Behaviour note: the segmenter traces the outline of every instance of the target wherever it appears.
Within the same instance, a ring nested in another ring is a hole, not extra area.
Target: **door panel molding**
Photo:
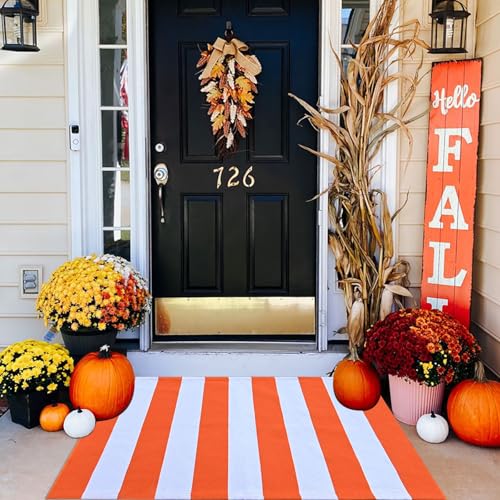
[[[280,293],[288,293],[289,257],[288,253],[289,241],[288,195],[260,195],[248,195],[247,199],[249,207],[248,240],[250,247],[249,251],[250,257],[249,278],[249,293],[261,294]],[[262,259],[261,254],[273,256],[272,261],[276,260],[280,262],[280,266],[271,266]],[[279,255],[272,255],[273,252]]]
[[[183,258],[184,293],[188,294],[207,293],[220,293],[222,289],[222,196],[218,194],[208,195],[183,195],[183,231],[185,236],[181,239],[184,243]]]
[[[210,15],[217,16],[221,14],[221,0],[178,0],[178,15],[189,16]]]
[[[265,1],[261,0],[247,0],[247,5],[248,15],[255,16],[284,16],[288,15],[290,8],[290,4],[289,0],[269,0]]]
[[[257,97],[254,109],[254,119],[249,122],[248,135],[249,147],[247,151],[247,159],[254,163],[270,163],[287,162],[289,157],[289,144],[287,131],[290,126],[290,122],[287,89],[289,89],[290,75],[290,51],[289,42],[250,42],[250,45],[259,59],[263,67],[271,67],[276,72],[280,71],[281,76],[280,80],[275,78],[269,79],[265,72],[259,74],[259,86],[271,88],[276,92],[268,92]],[[273,110],[271,117],[266,117],[266,127],[261,129],[259,134],[256,126],[259,122],[259,109]],[[273,151],[266,149],[266,143],[272,143],[272,134],[280,134],[280,150]],[[280,103],[273,97],[277,92],[283,96]],[[264,101],[267,94],[268,102]]]
[[[190,123],[194,124],[196,120],[190,120],[189,116],[199,116],[199,108],[204,108],[206,105],[205,99],[206,95],[200,92],[199,80],[193,77],[193,71],[199,58],[199,48],[214,41],[182,42],[179,45],[179,81],[181,106],[180,121],[180,142],[179,146],[180,150],[181,162],[198,163],[204,164],[211,163],[220,163],[214,153],[213,138],[210,127],[204,127],[200,130],[194,131],[190,130]],[[198,141],[202,140],[204,148],[200,151],[194,151],[189,147],[194,141],[194,137]]]

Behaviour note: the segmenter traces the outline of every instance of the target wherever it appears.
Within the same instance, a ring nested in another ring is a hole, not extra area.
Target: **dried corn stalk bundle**
[[[247,134],[246,129],[248,121],[252,119],[251,111],[254,103],[254,97],[258,93],[256,76],[261,72],[261,66],[257,58],[253,55],[244,54],[248,49],[247,45],[234,38],[228,41],[219,37],[213,45],[208,44],[207,49],[201,52],[200,58],[197,64],[197,68],[204,68],[199,78],[201,82],[201,92],[206,93],[206,100],[209,105],[208,113],[211,121],[213,134],[216,139],[216,154],[220,159],[236,150],[239,138],[245,138]]]
[[[410,75],[399,72],[395,69],[399,62],[412,56],[418,47],[427,48],[427,44],[419,37],[420,25],[416,19],[395,27],[391,26],[398,0],[385,0],[368,26],[359,44],[353,45],[357,53],[345,70],[337,54],[336,58],[341,72],[340,89],[340,106],[336,109],[312,106],[298,97],[291,94],[306,110],[305,117],[315,129],[328,131],[337,145],[337,152],[334,156],[302,146],[306,150],[329,161],[333,166],[333,180],[328,190],[330,217],[329,245],[336,259],[336,271],[343,290],[348,320],[347,331],[352,349],[363,346],[365,332],[375,321],[389,313],[397,296],[412,296],[407,288],[408,282],[409,264],[401,259],[394,262],[394,252],[392,223],[401,208],[392,215],[388,207],[386,193],[372,186],[373,177],[381,167],[373,164],[386,136],[398,130],[408,138],[411,151],[412,140],[408,124],[424,115],[407,116],[418,85],[422,59],[415,73]],[[398,102],[390,109],[384,111],[384,96],[388,86],[400,85],[401,92]]]

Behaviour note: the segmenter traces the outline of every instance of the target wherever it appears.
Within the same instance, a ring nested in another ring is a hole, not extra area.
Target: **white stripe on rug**
[[[249,376],[240,378],[229,378],[229,404],[228,469],[228,492],[229,498],[237,500],[263,500],[262,478],[253,399],[252,380]]]
[[[387,500],[406,500],[411,498],[383,447],[362,411],[350,410],[339,403],[334,394],[331,378],[323,378],[323,381],[342,424],[371,489],[375,497]]]
[[[205,378],[183,377],[179,393],[164,459],[161,470],[155,497],[162,500],[173,499],[177,500],[190,499],[196,456]]]
[[[276,378],[276,383],[282,412],[295,469],[300,492],[303,499],[311,499],[320,500],[337,498],[331,478],[305,401],[299,381],[296,377]]]
[[[115,499],[119,493],[147,413],[155,389],[158,381],[158,377],[149,377],[147,378],[136,378],[134,394],[131,402],[127,409],[119,416],[101,456],[82,496],[85,499]]]

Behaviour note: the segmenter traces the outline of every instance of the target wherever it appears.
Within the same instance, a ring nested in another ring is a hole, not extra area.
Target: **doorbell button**
[[[155,151],[159,153],[161,153],[165,151],[165,147],[163,143],[157,143],[155,146]]]
[[[75,124],[71,124],[69,128],[70,138],[70,149],[73,151],[79,151],[80,149],[80,129],[79,125]]]

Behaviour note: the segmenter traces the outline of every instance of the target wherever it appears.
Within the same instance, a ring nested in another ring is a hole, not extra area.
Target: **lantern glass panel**
[[[33,46],[36,45],[35,32],[35,20],[30,17],[25,17],[23,24],[24,44]]]
[[[21,29],[21,21],[19,15],[12,16],[4,16],[5,30],[5,45],[18,45],[22,44]]]

